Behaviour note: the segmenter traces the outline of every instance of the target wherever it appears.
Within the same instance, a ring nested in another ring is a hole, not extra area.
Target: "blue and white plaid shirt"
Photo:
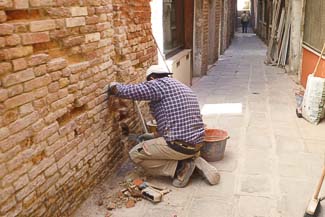
[[[129,85],[117,84],[118,96],[122,98],[126,98],[136,100],[145,100],[150,101],[150,108],[157,123],[158,133],[165,138],[166,141],[183,141],[192,144],[197,144],[203,142],[204,127],[197,98],[191,89],[173,78],[165,77],[138,84],[131,84]]]

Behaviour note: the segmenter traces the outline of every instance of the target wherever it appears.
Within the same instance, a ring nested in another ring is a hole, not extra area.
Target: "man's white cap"
[[[151,74],[155,73],[156,74],[172,74],[167,68],[167,67],[160,65],[153,65],[149,67],[146,72],[146,78],[148,78]]]

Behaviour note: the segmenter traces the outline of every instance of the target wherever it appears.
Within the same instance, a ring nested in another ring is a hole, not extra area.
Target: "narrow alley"
[[[208,75],[201,78],[192,87],[199,97],[202,112],[204,116],[204,121],[208,128],[218,128],[228,130],[230,137],[227,143],[224,159],[213,164],[221,172],[221,181],[219,185],[209,186],[199,175],[195,174],[190,183],[184,190],[171,187],[169,179],[150,178],[151,182],[172,188],[172,192],[166,195],[163,202],[155,205],[147,201],[138,202],[135,207],[118,209],[111,212],[116,217],[140,216],[169,217],[213,217],[297,217],[302,216],[316,185],[323,163],[325,148],[324,122],[316,127],[302,119],[297,118],[295,112],[296,103],[294,94],[298,87],[291,77],[282,70],[276,67],[271,67],[264,64],[266,47],[255,34],[246,34],[236,33],[235,39],[230,47],[214,66],[210,68]],[[116,186],[117,178],[105,180],[82,205],[75,213],[73,217],[95,217],[104,216],[107,211],[105,207],[97,205],[96,200],[103,194],[107,194],[112,189],[112,181]],[[118,176],[125,178],[126,171]]]

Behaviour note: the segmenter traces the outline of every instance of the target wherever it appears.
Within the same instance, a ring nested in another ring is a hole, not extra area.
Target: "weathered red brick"
[[[24,174],[32,167],[32,163],[30,162],[22,165],[22,166],[8,174],[3,179],[3,186],[13,185],[12,184],[12,183]],[[17,150],[16,153],[10,156],[12,157],[8,158],[11,159],[18,155]],[[19,137],[21,136],[19,134],[15,134]],[[8,154],[11,150],[7,152]]]
[[[16,59],[12,61],[13,65],[14,71],[19,71],[27,68],[27,60],[26,62],[25,58],[18,58],[20,59]]]
[[[40,65],[34,68],[34,71],[36,77],[41,76],[47,73],[47,68],[46,64],[42,64],[44,65]]]
[[[19,153],[19,154],[12,158],[7,163],[7,167],[9,172],[11,172],[18,168],[22,166],[23,164],[27,159],[26,160],[26,155],[22,153]],[[29,151],[28,149],[27,152]],[[24,152],[26,152],[25,150]]]
[[[0,36],[6,35],[10,35],[13,34],[14,30],[14,26],[11,24],[0,24]]]
[[[33,179],[40,174],[46,169],[52,165],[55,161],[54,157],[50,158],[46,158],[43,160],[37,165],[31,169],[28,173],[29,178],[32,179]]]
[[[46,177],[50,177],[51,176],[56,172],[58,171],[57,166],[58,165],[54,164],[51,166],[46,170],[45,171],[44,173]]]
[[[70,6],[77,5],[79,4],[79,0],[57,0],[57,6],[66,6],[66,7]]]
[[[4,9],[13,7],[13,1],[11,0],[1,0],[0,3],[0,9]]]
[[[53,4],[53,0],[30,0],[30,5],[33,7],[50,6],[54,5]]]
[[[57,82],[52,82],[48,87],[49,92],[52,93],[57,92],[60,88],[59,82],[55,81]]]
[[[6,201],[14,192],[14,191],[13,187],[10,186],[6,188],[2,188],[0,191],[1,191],[0,196],[0,203],[2,203]]]
[[[70,16],[70,12],[69,8],[61,7],[56,8],[52,7],[53,8],[46,8],[46,11],[51,18],[59,18],[68,17]]]
[[[14,8],[17,9],[28,9],[29,7],[29,0],[14,0]]]
[[[18,58],[27,56],[33,53],[33,47],[31,46],[26,46],[22,47],[17,47],[6,49],[3,50],[3,59],[5,60],[9,60]],[[1,55],[2,55],[0,50],[0,61],[1,59]]]
[[[47,62],[49,58],[49,55],[47,54],[35,54],[37,55],[32,55],[28,60],[29,67],[30,66],[34,66],[42,64]]]
[[[59,80],[62,76],[62,72],[60,71],[54,71],[56,72],[52,72],[51,75],[50,73],[52,81],[55,81]]]
[[[96,25],[97,29],[97,31],[103,31],[109,29],[110,29],[111,25],[110,23],[106,22],[104,23],[100,23]]]
[[[17,203],[15,199],[15,197],[10,197],[7,201],[3,203],[0,209],[0,213],[7,213],[7,212],[15,207]]]
[[[92,33],[97,32],[97,28],[95,24],[91,25],[81,26],[80,29],[80,33],[84,34],[88,33]]]
[[[6,41],[5,37],[0,37],[0,48],[2,48],[6,46]]]
[[[69,29],[69,27],[73,27],[82,26],[86,24],[85,22],[85,18],[83,17],[76,17],[74,18],[66,18],[66,25]]]
[[[88,43],[98,41],[100,40],[100,33],[90,33],[92,34],[87,34],[85,37],[85,42]]]
[[[71,15],[74,17],[77,16],[87,16],[88,14],[87,7],[74,7],[70,8]]]
[[[51,83],[51,79],[50,75],[46,74],[48,75],[45,75],[41,77],[34,78],[33,80],[28,81],[24,83],[24,88],[25,92],[27,92],[41,87],[46,86],[50,83]]]
[[[88,17],[90,16],[86,17],[86,24],[88,25],[93,24],[97,24],[99,21],[99,17],[95,15],[90,17]]]
[[[8,90],[6,89],[0,89],[0,102],[1,102],[5,101],[8,97]]]
[[[55,133],[59,128],[58,123],[56,122],[44,128],[36,134],[34,138],[33,139],[35,143],[37,143],[43,141],[47,138]]]
[[[16,133],[20,131],[30,125],[34,123],[38,120],[39,116],[37,112],[35,112],[31,114],[27,116],[26,116],[23,118],[21,118],[14,122],[9,125],[9,129],[11,133],[12,134]]]
[[[0,23],[4,22],[8,19],[7,18],[5,11],[0,10]]]
[[[12,71],[12,67],[11,63],[7,62],[0,62],[0,75],[11,72]]]
[[[19,113],[22,117],[33,112],[34,110],[32,103],[27,103],[27,104],[20,106],[19,111]]]
[[[70,84],[70,80],[67,78],[61,78],[59,81],[60,89],[65,87],[69,85]]]
[[[8,110],[9,109],[14,108],[29,102],[33,101],[34,97],[34,94],[31,92],[27,93],[26,93],[13,97],[14,98],[10,98],[4,102],[4,104]]]
[[[13,185],[16,191],[19,190],[25,186],[29,183],[29,179],[27,175],[28,174],[21,176],[18,180],[13,183]]]
[[[3,117],[2,115],[4,125],[7,125],[14,121],[18,119],[19,114],[17,109],[12,109],[4,113]]]
[[[41,32],[37,33],[30,33],[22,34],[22,43],[25,45],[41,43],[48,42],[50,41],[49,33],[47,32]]]
[[[56,28],[56,25],[55,20],[42,20],[40,21],[34,21],[30,23],[30,31],[33,32],[39,32],[43,31],[52,30]]]
[[[0,179],[4,177],[4,175],[8,173],[8,171],[5,165],[6,164],[0,164]]]
[[[4,87],[8,87],[13,85],[16,84],[33,79],[35,77],[32,69],[27,69],[23,71],[22,71],[12,74],[10,74],[3,78],[3,85]]]
[[[66,67],[68,64],[67,60],[63,58],[55,58],[57,59],[53,59],[47,63],[48,72],[57,71]]]
[[[35,90],[34,93],[36,99],[45,97],[48,93],[48,89],[45,85],[45,87],[42,87]]]
[[[43,175],[39,175],[41,176],[36,177],[33,181],[28,183],[28,185],[26,186],[18,192],[17,191],[16,197],[18,201],[20,201],[24,199],[26,197],[38,187],[44,183],[45,181],[45,177]]]
[[[83,62],[74,64],[70,64],[67,68],[71,71],[72,74],[79,72],[88,68],[89,66],[89,62],[87,61]]]
[[[80,45],[85,42],[85,37],[83,36],[76,36],[74,37],[69,37],[63,40],[63,43],[64,47],[71,47],[75,46]]]
[[[16,84],[18,85],[11,86],[7,88],[8,92],[8,96],[11,97],[18,95],[24,92],[23,85],[21,84]]]
[[[21,43],[21,39],[20,39],[19,35],[16,34],[6,37],[6,44],[9,46],[15,46],[20,44]]]

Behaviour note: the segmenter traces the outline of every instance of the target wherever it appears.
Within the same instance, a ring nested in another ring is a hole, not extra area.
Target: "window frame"
[[[167,32],[165,28],[165,25],[163,25],[163,54],[165,57],[167,59],[173,56],[185,48],[185,12],[184,8],[185,4],[185,0],[169,0],[170,2],[175,1],[175,25],[173,30],[171,24],[170,27],[171,31],[176,31],[175,36],[176,34],[176,38],[178,45],[166,51],[166,47],[165,43],[166,41],[166,37],[165,33]],[[164,22],[165,16],[164,5],[163,8],[163,24]],[[173,33],[171,33],[171,38],[173,37]],[[165,0],[163,0],[163,4],[165,4]],[[177,16],[180,12],[181,16]],[[171,42],[173,42],[172,39]]]

